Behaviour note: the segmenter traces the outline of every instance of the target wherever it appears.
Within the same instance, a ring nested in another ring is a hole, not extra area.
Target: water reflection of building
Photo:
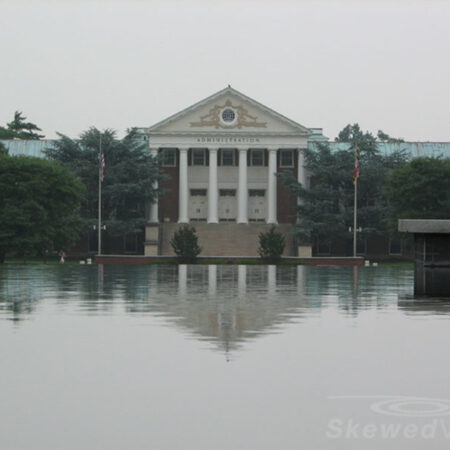
[[[399,298],[398,303],[398,308],[402,311],[409,314],[417,314],[421,316],[428,315],[446,315],[450,314],[450,299],[447,297],[442,298],[436,297],[415,297],[409,296]]]
[[[359,269],[359,274],[351,267],[266,266],[201,265],[100,266],[59,265],[55,266],[0,266],[0,318],[19,320],[39,312],[38,306],[43,300],[54,303],[44,309],[58,307],[58,314],[120,315],[124,312],[129,315],[159,317],[168,325],[177,327],[190,335],[213,344],[217,348],[227,352],[241,347],[244,342],[262,335],[278,331],[289,323],[319,317],[325,308],[332,308],[347,316],[354,316],[367,309],[386,309],[397,305],[398,294],[412,292],[413,270],[393,267]]]
[[[5,266],[0,272],[0,314],[7,313],[10,320],[17,322],[34,312],[39,301],[43,296],[45,292],[45,286],[36,282],[35,277],[36,269],[31,268],[25,272],[14,270],[14,268]]]
[[[203,339],[217,343],[220,348],[227,351],[235,349],[243,341],[277,329],[282,324],[301,317],[305,304],[305,298],[302,292],[304,267],[300,266],[277,271],[277,266],[192,266],[180,265],[177,272],[163,270],[159,272],[157,302],[153,306],[180,326]],[[176,283],[178,288],[176,296],[164,295],[168,287]],[[278,290],[283,285],[282,296]],[[302,281],[299,285],[296,278]]]

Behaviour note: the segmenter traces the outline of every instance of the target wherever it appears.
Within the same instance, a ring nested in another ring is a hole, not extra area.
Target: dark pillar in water
[[[414,234],[415,247],[414,270],[414,294],[419,295],[442,296],[450,297],[450,220],[399,220],[399,231],[409,232]]]

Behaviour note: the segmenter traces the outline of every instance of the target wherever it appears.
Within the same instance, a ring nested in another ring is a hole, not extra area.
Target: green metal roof
[[[391,143],[377,142],[378,150],[383,154],[391,154],[395,151],[399,150],[403,150],[413,158],[420,157],[435,157],[442,156],[450,159],[450,142],[413,142]],[[56,140],[24,140],[14,139],[12,140],[0,140],[8,150],[9,155],[13,156],[22,155],[45,158],[44,150],[48,148],[54,148]],[[350,147],[350,143],[342,142],[331,142],[329,144],[332,150],[346,150]],[[318,135],[309,140],[308,147],[312,150],[319,139],[322,141]]]

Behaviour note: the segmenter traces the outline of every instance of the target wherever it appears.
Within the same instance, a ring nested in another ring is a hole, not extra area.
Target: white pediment
[[[149,128],[148,132],[157,134],[192,133],[226,132],[235,133],[258,133],[267,134],[286,133],[306,136],[312,134],[309,129],[287,118],[230,87],[226,88]]]

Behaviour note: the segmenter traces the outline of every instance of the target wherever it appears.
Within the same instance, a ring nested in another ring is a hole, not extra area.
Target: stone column
[[[187,159],[188,155],[188,148],[179,148],[180,155],[179,180],[179,214],[178,223],[189,223],[188,212],[188,163]]]
[[[302,184],[303,187],[306,188],[306,181],[307,183],[306,176],[306,172],[304,166],[304,149],[299,148],[301,149],[298,149],[298,164],[297,181]]]
[[[247,149],[239,149],[239,170],[238,193],[238,208],[237,223],[248,223],[248,194],[247,171]]]
[[[297,181],[303,186],[301,187],[307,188],[307,182],[306,171],[304,165],[304,148],[298,148],[298,154]],[[312,257],[312,246],[309,242],[305,241],[301,241],[297,240],[297,256],[302,257],[308,258]],[[301,218],[297,213],[297,217],[296,221],[298,225],[301,221]],[[302,200],[299,198],[297,198],[297,205],[302,204]]]
[[[208,216],[207,223],[218,223],[218,189],[217,166],[217,162],[218,148],[209,148],[209,177],[208,200]]]
[[[277,148],[269,148],[268,173],[268,192],[267,199],[268,203],[267,220],[268,224],[277,224],[277,179],[276,175],[277,169]]]
[[[158,199],[155,199],[155,200],[150,206],[149,222],[152,223],[157,223],[159,222],[158,211]],[[152,157],[156,158],[158,154],[158,149],[156,148],[151,148],[150,151]],[[156,180],[153,185],[156,190],[158,187],[158,183]]]

